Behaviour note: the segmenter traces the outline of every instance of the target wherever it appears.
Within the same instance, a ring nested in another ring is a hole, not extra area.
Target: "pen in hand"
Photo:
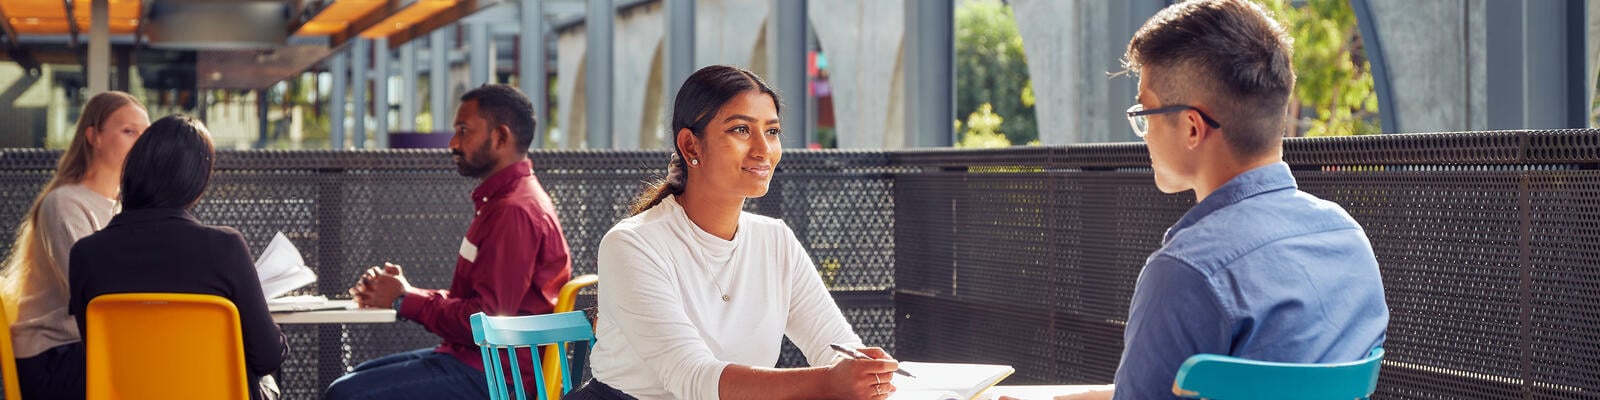
[[[853,348],[842,345],[840,344],[834,343],[829,345],[832,349],[841,354],[854,359],[863,360],[871,360],[873,358]],[[902,369],[898,369],[893,372],[912,378],[916,378],[917,377]]]

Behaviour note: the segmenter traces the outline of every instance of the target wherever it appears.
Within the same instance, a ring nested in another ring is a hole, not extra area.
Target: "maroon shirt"
[[[472,197],[476,212],[459,251],[456,268],[449,290],[412,289],[404,295],[398,315],[415,322],[444,339],[435,351],[450,355],[479,370],[484,370],[480,350],[473,342],[469,316],[480,311],[495,316],[547,314],[552,311],[562,286],[569,280],[571,273],[569,252],[551,199],[531,171],[532,161],[523,160],[494,173],[473,190]],[[530,363],[523,361],[523,375],[528,378]]]

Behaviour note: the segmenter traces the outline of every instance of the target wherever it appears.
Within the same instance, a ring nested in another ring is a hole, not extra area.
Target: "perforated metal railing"
[[[1131,288],[1145,257],[1159,246],[1161,234],[1194,203],[1191,194],[1165,195],[1155,190],[1142,144],[1108,144],[973,151],[945,150],[791,152],[785,156],[769,196],[747,203],[751,211],[785,219],[805,245],[849,318],[868,343],[889,347],[904,360],[1010,363],[1018,370],[1006,383],[1107,383],[1116,369]],[[1377,399],[1517,398],[1570,399],[1600,397],[1600,213],[1600,130],[1462,133],[1289,140],[1284,153],[1304,191],[1342,204],[1366,229],[1381,264],[1392,318]],[[290,235],[321,279],[303,292],[340,295],[363,267],[386,260],[404,265],[418,286],[448,286],[456,246],[471,216],[466,196],[476,182],[457,176],[441,151],[224,152],[212,190],[195,212],[205,222],[236,226],[258,248],[278,229]],[[661,172],[667,153],[651,151],[535,151],[536,174],[555,199],[578,273],[593,273],[596,244],[648,178]],[[367,325],[287,326],[294,348],[280,380],[289,399],[320,398],[321,388],[357,362],[397,351],[432,346],[438,339],[410,323]],[[0,149],[0,221],[18,221],[53,167],[55,152]],[[788,347],[779,365],[800,365],[804,358]],[[0,231],[0,252],[8,251],[13,231]]]

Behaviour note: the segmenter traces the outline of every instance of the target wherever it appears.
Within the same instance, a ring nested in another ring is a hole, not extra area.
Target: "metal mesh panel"
[[[1080,165],[1038,164],[964,170],[948,168],[900,175],[897,179],[899,247],[897,254],[897,341],[902,359],[1003,363],[1018,369],[1008,383],[1108,383],[1120,359],[1122,326],[1133,284],[1145,257],[1159,245],[1161,234],[1192,202],[1192,198],[1156,192],[1148,172],[1084,171]],[[1119,158],[1148,159],[1114,154],[1104,157],[1080,157],[1093,164]],[[958,161],[947,156],[934,162],[942,164]]]
[[[1528,186],[1528,236],[1527,263],[1530,267],[1526,297],[1531,313],[1527,318],[1528,341],[1523,343],[1529,377],[1534,380],[1533,391],[1538,398],[1559,399],[1592,398],[1594,390],[1600,386],[1600,314],[1595,305],[1600,296],[1600,271],[1595,268],[1600,257],[1600,171],[1556,171],[1529,178]],[[1594,136],[1589,134],[1586,157],[1596,158]]]
[[[1517,395],[1515,391],[1494,378],[1522,376],[1519,359],[1523,305],[1519,301],[1521,278],[1519,239],[1519,172],[1440,172],[1436,171],[1396,172],[1333,172],[1307,171],[1296,174],[1303,190],[1342,205],[1364,227],[1378,257],[1382,270],[1391,317],[1385,347],[1388,352],[1383,378],[1388,382],[1403,378],[1409,385],[1381,384],[1380,393],[1399,396],[1401,387],[1445,398],[1474,398]],[[1460,375],[1447,379],[1437,373],[1443,371]]]

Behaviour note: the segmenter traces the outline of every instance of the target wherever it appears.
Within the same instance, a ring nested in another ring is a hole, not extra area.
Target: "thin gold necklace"
[[[727,270],[734,260],[734,252],[738,250],[736,246],[735,249],[729,253],[727,261],[723,263],[722,268],[714,274],[709,272],[706,265],[701,265],[700,268],[705,272],[712,277],[712,281],[720,294],[721,300],[726,303],[731,302],[731,297],[728,292],[720,284],[720,276]],[[679,207],[683,214],[684,219],[688,222],[691,228],[703,234],[710,234],[699,227],[692,219],[688,217],[687,209],[680,202]],[[705,264],[710,264],[704,248],[695,243],[695,246],[699,254],[700,263]],[[736,226],[733,240],[737,240],[738,226],[736,221]],[[675,203],[678,198],[674,198]]]
[[[705,248],[699,248],[701,267],[702,271],[706,271],[712,278],[713,283],[721,295],[720,299],[726,303],[731,301],[731,297],[728,292],[720,284],[720,277],[729,267],[734,262],[734,252],[737,251],[737,247],[729,253],[727,261],[723,263],[722,268],[714,273],[707,271],[710,261],[705,252]],[[734,236],[737,238],[737,231]]]
[[[707,258],[705,249],[696,242],[696,247],[699,253],[700,268],[710,276],[713,283],[721,295],[720,299],[726,303],[731,301],[731,297],[728,292],[720,284],[720,276],[727,270],[734,260],[734,254],[737,250],[737,246],[729,252],[727,261],[723,263],[722,268],[714,273],[707,271],[710,261],[708,256]],[[687,213],[685,213],[685,219],[689,221],[691,226],[696,230],[703,234],[710,234],[700,229],[693,221],[687,218]],[[734,238],[737,241],[737,227],[736,227]]]

